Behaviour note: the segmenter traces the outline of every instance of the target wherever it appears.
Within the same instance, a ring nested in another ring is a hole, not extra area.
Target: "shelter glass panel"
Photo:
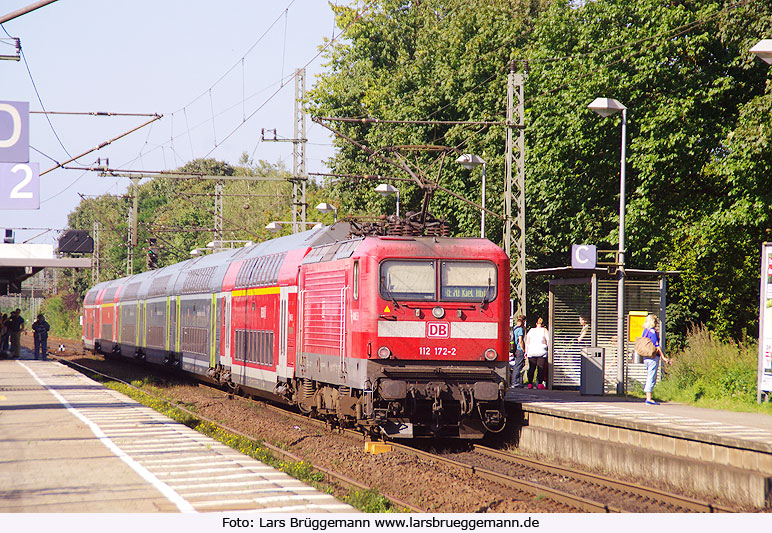
[[[590,321],[591,305],[591,285],[587,279],[574,284],[553,285],[553,314],[550,324],[553,346],[553,387],[580,387],[581,349],[591,345]]]

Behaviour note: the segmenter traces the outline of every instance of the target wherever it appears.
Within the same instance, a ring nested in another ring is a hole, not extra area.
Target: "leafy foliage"
[[[50,326],[50,335],[60,337],[71,339],[80,339],[82,331],[79,322],[81,301],[79,296],[71,292],[66,291],[46,299],[39,311],[45,315],[46,320]]]
[[[311,111],[315,116],[350,117],[371,117],[390,120],[501,121],[505,114],[505,90],[510,51],[516,43],[521,43],[539,3],[534,1],[492,2],[481,0],[433,0],[417,3],[394,0],[381,0],[363,13],[352,7],[336,6],[339,27],[348,27],[346,41],[333,47],[328,56],[329,72],[322,75],[314,89],[309,94]],[[442,185],[472,202],[480,203],[480,170],[467,171],[453,161],[463,152],[475,153],[486,159],[489,178],[488,196],[495,211],[502,212],[504,160],[503,127],[420,124],[365,125],[333,122],[332,127],[378,154],[397,160],[400,153],[420,177],[433,180],[440,174]],[[410,175],[342,139],[337,139],[338,151],[330,163],[334,173],[392,176],[400,191],[403,211],[420,211],[424,195]],[[335,191],[349,191],[341,195],[345,211],[357,214],[389,212],[394,208],[372,190],[378,182],[353,178],[339,178],[328,183]],[[480,214],[479,209],[443,192],[436,192],[431,205],[433,214],[449,220],[459,235],[475,234]],[[415,150],[407,145],[445,146],[453,149],[440,170],[439,152]],[[501,233],[501,222],[492,216],[486,231],[495,241]]]

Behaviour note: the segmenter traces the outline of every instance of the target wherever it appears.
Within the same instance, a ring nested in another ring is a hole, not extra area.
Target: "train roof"
[[[438,257],[474,259],[479,258],[494,260],[503,260],[507,259],[506,253],[498,246],[487,239],[464,237],[409,237],[382,236],[378,237],[367,237],[357,249],[354,256],[361,256],[386,257],[392,254],[396,253],[404,257]]]
[[[85,304],[106,303],[150,298],[174,294],[222,292],[226,273],[229,277],[228,287],[237,287],[277,283],[279,267],[288,252],[296,252],[291,260],[293,272],[298,263],[305,264],[368,256],[378,259],[398,255],[404,257],[482,258],[503,261],[508,259],[504,251],[487,239],[461,237],[375,236],[349,238],[350,228],[349,223],[339,222],[331,226],[320,226],[301,233],[284,236],[241,248],[231,249],[194,258],[161,268],[122,278],[98,283],[87,292]]]
[[[240,248],[231,249],[194,258],[157,269],[97,284],[87,292],[85,304],[112,302],[116,295],[122,300],[144,299],[167,294],[181,294],[185,292],[218,292],[222,290],[224,278],[229,266],[236,261],[247,261],[269,255],[282,254],[292,250],[307,250],[314,247],[343,240],[348,236],[350,228],[348,223],[339,222],[331,226],[321,226],[299,233],[280,237]]]

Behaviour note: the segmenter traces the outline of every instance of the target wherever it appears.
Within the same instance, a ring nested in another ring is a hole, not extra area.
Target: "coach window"
[[[353,268],[353,299],[358,301],[359,287],[359,262],[355,260]]]
[[[441,261],[441,301],[490,302],[496,298],[497,286],[496,268],[494,264],[486,261]]]
[[[380,269],[380,291],[381,297],[387,300],[416,300],[427,301],[436,300],[436,274],[434,261],[421,261],[387,260],[382,262]]]

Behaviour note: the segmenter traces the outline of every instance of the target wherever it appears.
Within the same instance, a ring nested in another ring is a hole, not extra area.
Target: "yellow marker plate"
[[[391,311],[388,305],[384,308],[384,313],[390,313]]]

